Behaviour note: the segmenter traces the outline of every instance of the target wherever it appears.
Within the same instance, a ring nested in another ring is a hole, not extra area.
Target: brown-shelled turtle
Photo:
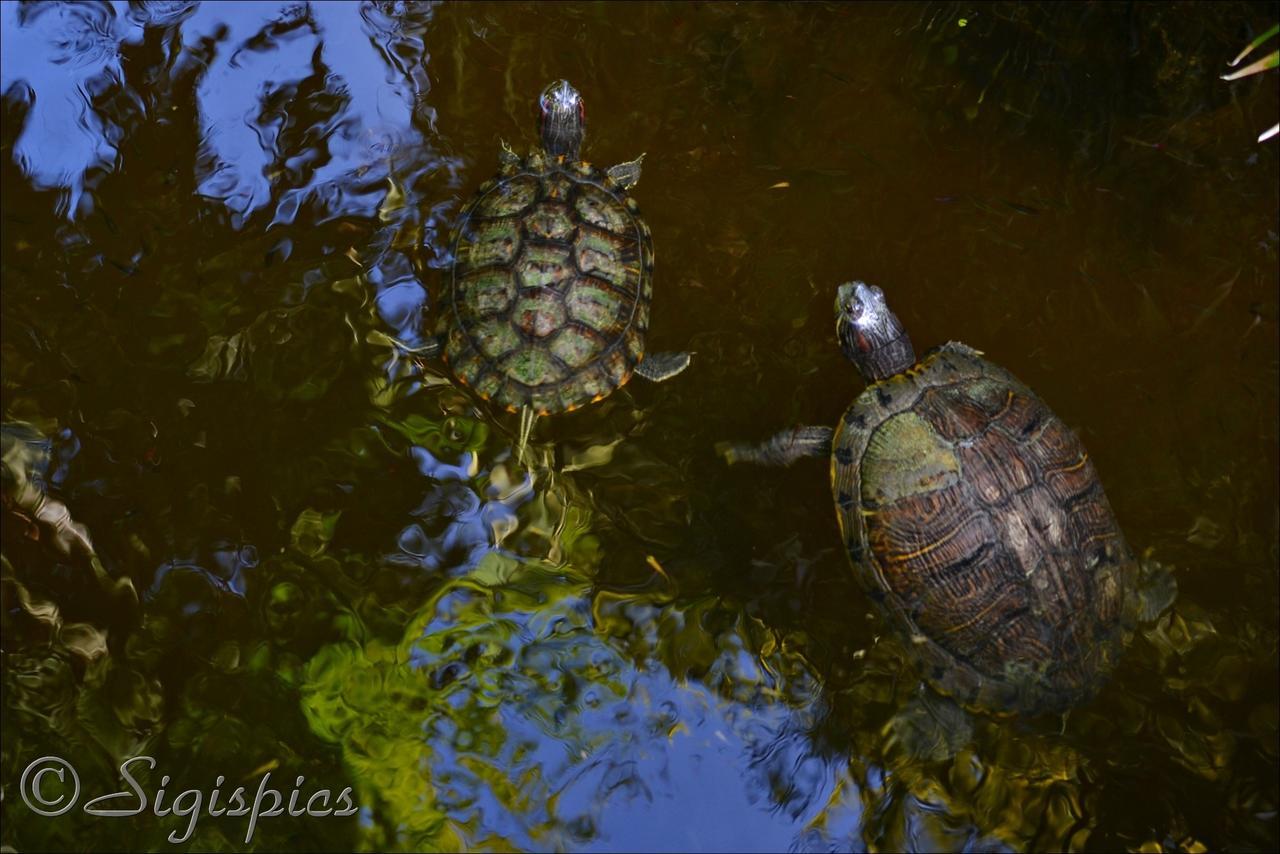
[[[524,434],[534,414],[551,414],[572,410],[600,399],[626,383],[634,373],[655,382],[680,373],[691,361],[688,353],[648,353],[645,346],[652,294],[653,247],[650,232],[628,190],[640,179],[642,157],[601,171],[579,158],[585,131],[585,110],[579,93],[565,80],[549,84],[537,101],[542,146],[523,159],[503,143],[499,176],[483,184],[464,210],[453,244],[453,262],[436,342],[457,378],[483,398],[525,415]]]
[[[1074,433],[1023,383],[964,344],[949,342],[917,360],[907,334],[878,289],[856,281],[839,287],[835,308],[840,346],[869,384],[834,428],[803,427],[787,430],[762,444],[722,443],[718,449],[728,461],[786,465],[806,456],[828,457],[839,526],[859,582],[917,657],[921,677],[943,694],[972,709],[1030,714],[1064,710],[1090,696],[1115,664],[1138,611],[1139,572],[1086,451]],[[1170,595],[1167,581],[1155,595]]]

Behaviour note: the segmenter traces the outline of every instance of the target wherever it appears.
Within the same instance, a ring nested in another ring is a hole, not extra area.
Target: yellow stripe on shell
[[[1088,455],[1087,452],[1082,452],[1080,460],[1076,464],[1066,467],[1048,470],[1050,474],[1055,473],[1064,473],[1078,470],[1084,466],[1088,459]]]
[[[962,630],[970,626],[979,620],[997,606],[1001,604],[1001,600],[997,599],[989,604],[984,609],[967,620],[958,624],[953,625],[943,630],[947,633],[954,633]]]
[[[970,516],[965,519],[960,523],[950,532],[940,539],[922,548],[908,554],[891,556],[894,563],[904,562],[929,553],[945,544],[956,536],[968,523],[974,517]]]
[[[1012,390],[1008,390],[1005,403],[1001,410],[990,419],[992,421],[998,420],[1000,418],[1011,408],[1015,395]]]

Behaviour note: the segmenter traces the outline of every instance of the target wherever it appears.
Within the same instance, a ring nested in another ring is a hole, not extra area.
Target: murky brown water
[[[102,569],[134,582],[141,604],[101,591],[84,552],[65,553],[14,505],[4,514],[3,844],[17,850],[238,849],[799,850],[1274,850],[1277,845],[1278,400],[1277,146],[1253,142],[1276,119],[1276,74],[1222,83],[1226,60],[1277,17],[1275,5],[288,4],[4,4],[3,9],[3,382],[6,443],[89,535]],[[970,744],[945,760],[913,761],[884,736],[919,688],[903,652],[854,587],[840,546],[823,465],[727,470],[711,452],[717,439],[763,437],[790,423],[831,424],[862,386],[835,344],[830,307],[835,284],[856,277],[882,285],[922,349],[955,338],[979,348],[1030,384],[1086,442],[1131,545],[1174,570],[1179,600],[1141,635],[1100,697],[1062,720],[1010,722],[974,716]],[[529,475],[510,456],[518,420],[477,406],[436,363],[412,358],[440,295],[449,231],[462,203],[496,168],[500,138],[523,150],[535,143],[532,101],[544,83],[569,78],[587,100],[587,158],[604,165],[647,154],[636,196],[654,233],[657,261],[651,347],[697,351],[692,368],[664,385],[632,383],[600,404],[537,424]],[[184,843],[193,795],[166,812],[180,791],[257,786],[265,774],[284,795],[351,788],[352,817],[261,816],[246,847],[247,819],[201,812]],[[46,754],[74,764],[84,792],[68,814],[39,816],[22,799],[23,770]],[[125,788],[116,768],[132,755],[156,759],[131,768],[152,801],[139,816],[86,816],[83,801]]]

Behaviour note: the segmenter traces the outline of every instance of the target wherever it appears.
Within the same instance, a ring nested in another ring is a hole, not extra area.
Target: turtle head
[[[542,144],[547,155],[554,157],[564,156],[571,160],[577,160],[585,133],[585,108],[580,94],[566,80],[559,80],[547,86],[540,95],[537,104],[539,127]]]
[[[915,363],[915,355],[909,337],[896,315],[888,308],[882,289],[856,281],[840,285],[835,304],[837,333],[844,354],[859,370],[866,381],[872,382],[888,378],[908,369]]]

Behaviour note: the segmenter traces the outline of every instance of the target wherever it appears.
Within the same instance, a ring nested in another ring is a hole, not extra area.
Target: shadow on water
[[[244,849],[249,819],[206,815],[186,794],[175,815],[39,817],[23,804],[18,781],[37,756],[70,758],[88,795],[120,790],[119,763],[146,754],[133,773],[151,796],[269,783],[283,793],[351,790],[352,816],[259,818],[250,845],[265,850],[1004,850],[1273,850],[1277,845],[1277,352],[1277,183],[1275,147],[1252,142],[1275,118],[1275,75],[1222,83],[1224,63],[1277,16],[1275,4],[813,5],[94,2],[2,5],[4,522],[3,844],[21,850],[156,848],[176,839],[197,850]],[[1034,387],[1088,445],[1131,546],[1176,569],[1179,601],[1141,634],[1099,698],[1061,720],[972,719],[973,737],[953,756],[918,761],[894,747],[886,728],[920,690],[907,653],[870,611],[844,564],[822,464],[777,471],[725,469],[710,450],[723,437],[762,437],[789,423],[831,423],[861,388],[831,335],[831,292],[853,276],[882,284],[921,345],[962,339]],[[654,233],[657,256],[651,347],[696,351],[692,368],[664,385],[629,384],[597,405],[538,422],[527,469],[512,456],[519,419],[488,410],[425,358],[459,207],[496,168],[500,138],[522,151],[534,143],[533,96],[558,76],[575,81],[588,104],[587,158],[609,164],[647,153],[636,196]],[[14,484],[48,497],[42,517]],[[130,579],[138,606],[109,585]]]

